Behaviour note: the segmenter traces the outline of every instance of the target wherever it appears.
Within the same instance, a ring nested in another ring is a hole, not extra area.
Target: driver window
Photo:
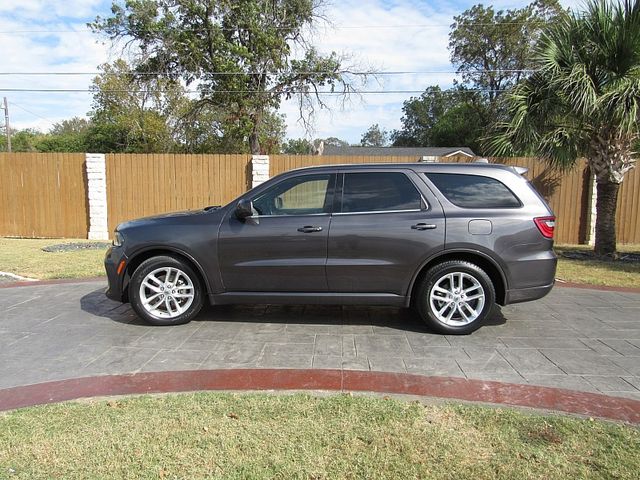
[[[325,213],[330,213],[330,208],[328,194],[331,174],[320,174],[318,175],[306,175],[286,180],[276,185],[253,200],[253,206],[259,215],[303,215]]]

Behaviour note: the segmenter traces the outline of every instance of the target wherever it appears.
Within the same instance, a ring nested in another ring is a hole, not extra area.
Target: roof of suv
[[[323,171],[326,170],[332,170],[336,168],[362,169],[364,170],[372,168],[399,169],[412,169],[422,171],[436,171],[440,169],[445,169],[449,170],[454,169],[464,170],[470,173],[474,171],[478,172],[483,171],[486,173],[491,170],[505,170],[514,173],[518,173],[513,166],[498,164],[474,163],[456,163],[417,162],[413,163],[377,163],[355,164],[341,164],[323,165],[304,167],[292,170],[290,171],[313,170]]]

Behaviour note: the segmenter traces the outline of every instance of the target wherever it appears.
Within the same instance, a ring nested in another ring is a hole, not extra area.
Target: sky
[[[381,75],[369,81],[363,90],[386,92],[352,97],[346,104],[336,103],[335,97],[325,97],[331,109],[317,110],[312,131],[307,131],[298,120],[297,104],[293,101],[283,102],[280,112],[286,115],[287,138],[319,138],[336,137],[358,144],[363,133],[374,123],[389,131],[401,127],[402,103],[431,85],[451,86],[456,74],[449,60],[448,41],[449,27],[454,17],[480,1],[404,0],[334,0],[324,9],[330,22],[317,27],[311,40],[321,53],[337,52],[349,58],[348,62],[356,71],[364,69],[387,72],[414,72],[395,75]],[[85,23],[110,13],[111,0],[0,0],[0,89],[88,89],[99,65],[117,59],[120,52],[88,30]],[[12,129],[31,128],[48,131],[54,123],[76,116],[85,117],[91,108],[91,95],[86,92],[17,92],[4,90],[0,94],[8,99]],[[500,9],[522,7],[530,2],[510,0],[484,1]],[[562,5],[572,7],[579,6],[580,1],[563,0]],[[53,72],[77,72],[74,76],[49,75]],[[29,72],[45,73],[48,75],[24,75]],[[388,93],[399,90],[406,93]]]

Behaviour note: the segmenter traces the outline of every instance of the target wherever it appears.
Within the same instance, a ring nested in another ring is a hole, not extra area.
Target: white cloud
[[[312,40],[322,53],[335,52],[353,54],[352,61],[357,69],[368,68],[385,71],[452,72],[447,48],[449,28],[454,16],[480,0],[454,3],[441,0],[337,0],[325,10],[333,25],[319,26]],[[0,32],[47,30],[53,33],[30,33],[0,34],[3,47],[0,68],[2,72],[45,72],[58,71],[95,72],[98,65],[111,59],[109,47],[96,43],[96,37],[87,31],[86,24],[98,15],[107,15],[111,0],[0,0]],[[359,141],[361,134],[374,122],[387,129],[399,128],[402,102],[417,93],[363,95],[363,102],[355,99],[342,110],[329,98],[334,107],[332,112],[320,111],[316,117],[314,136],[319,137],[337,136],[352,142]],[[67,93],[5,92],[10,102],[12,123],[15,128],[36,127],[45,130],[54,122],[77,115],[83,116],[90,110],[91,96],[87,93]],[[369,82],[365,90],[406,91],[422,91],[430,85],[450,86],[455,75],[448,73],[425,73],[387,76]],[[93,76],[80,76],[0,76],[0,87],[5,88],[87,89]],[[299,123],[295,101],[283,102],[281,111],[287,115],[288,137],[301,137],[306,133]],[[498,1],[491,2],[499,8],[520,7],[530,2]],[[579,0],[562,1],[571,6],[579,5]],[[27,113],[16,106],[22,107],[34,113]],[[61,30],[76,30],[80,33],[65,32]],[[415,25],[430,25],[421,29]]]
[[[45,0],[21,0],[19,1],[8,1],[0,3],[0,15],[8,14],[33,20],[45,22],[52,17],[82,18],[90,16],[104,3],[102,0],[55,0],[51,1]]]
[[[94,72],[99,64],[108,60],[107,47],[96,43],[96,38],[87,29],[86,22],[95,16],[96,12],[92,11],[99,2],[93,1],[71,0],[66,9],[61,1],[52,3],[33,1],[16,4],[10,10],[5,3],[0,8],[0,32],[0,39],[3,44],[3,54],[0,65],[0,72]],[[90,95],[85,93],[23,92],[9,91],[1,93],[8,97],[12,127],[17,128],[35,128],[48,131],[52,123],[74,116],[85,116],[90,106]],[[63,76],[1,75],[0,84],[4,89],[87,89],[93,76]]]

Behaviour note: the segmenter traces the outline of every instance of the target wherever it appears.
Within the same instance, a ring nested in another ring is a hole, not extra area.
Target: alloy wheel
[[[480,282],[472,275],[462,272],[455,272],[444,275],[435,282],[429,293],[429,302],[433,315],[441,322],[450,326],[462,326],[470,324],[478,318],[482,312],[485,304],[485,292]]]
[[[171,319],[179,316],[189,309],[195,298],[195,290],[193,282],[189,276],[183,271],[174,267],[162,267],[154,270],[145,276],[140,285],[139,294],[140,300],[143,307],[148,313],[154,317],[164,319]]]

